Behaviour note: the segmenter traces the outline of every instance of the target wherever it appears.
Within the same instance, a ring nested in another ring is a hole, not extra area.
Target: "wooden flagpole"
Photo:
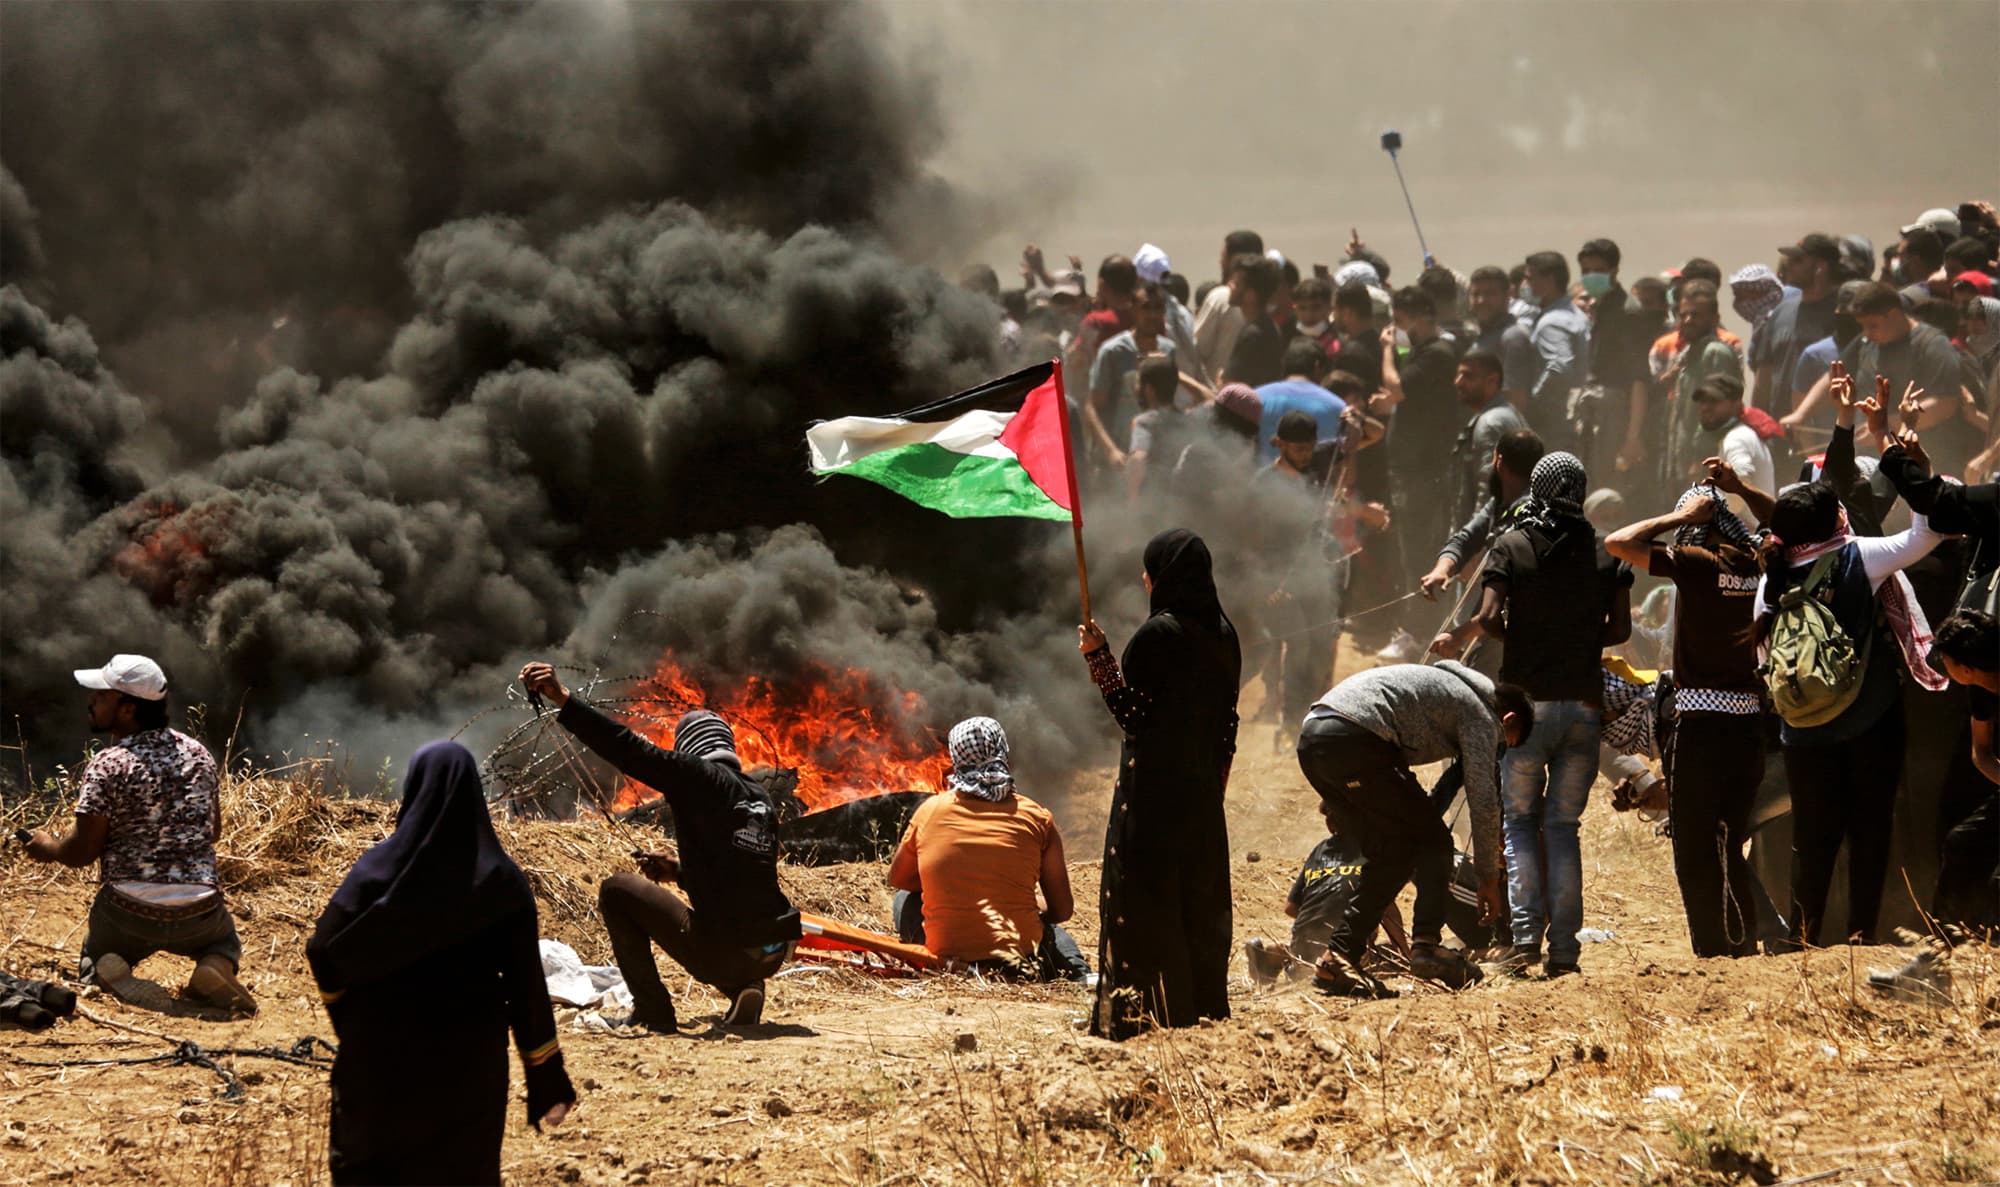
[[[1060,420],[1067,478],[1071,502],[1071,517],[1081,604],[1082,620],[1086,625],[1092,622],[1084,540],[1083,518],[1080,493],[1077,481],[1070,423],[1070,412],[1064,385],[1062,360],[1053,359],[1053,375],[1060,404]]]

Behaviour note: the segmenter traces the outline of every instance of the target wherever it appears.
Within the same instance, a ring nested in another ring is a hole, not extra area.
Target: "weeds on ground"
[[[1730,1176],[1731,1180],[1747,1177],[1757,1184],[1771,1184],[1777,1181],[1775,1170],[1758,1148],[1761,1142],[1755,1129],[1742,1123],[1725,1119],[1669,1124],[1669,1133],[1675,1143],[1680,1161],[1695,1168]]]
[[[1954,1183],[1980,1183],[2000,1178],[2000,1167],[1984,1158],[1963,1149],[1954,1149],[1947,1143],[1940,1154],[1937,1163],[1938,1174],[1943,1181]]]

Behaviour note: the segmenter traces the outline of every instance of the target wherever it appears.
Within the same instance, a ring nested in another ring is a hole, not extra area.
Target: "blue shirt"
[[[1528,331],[1512,315],[1501,315],[1479,326],[1479,333],[1473,343],[1473,348],[1494,354],[1501,360],[1503,371],[1502,390],[1529,392],[1538,367],[1538,359]]]
[[[1801,395],[1811,389],[1821,377],[1829,372],[1831,363],[1839,356],[1839,347],[1830,335],[1810,344],[1800,352],[1791,381],[1791,390],[1794,395]]]
[[[1532,340],[1540,359],[1540,367],[1529,394],[1533,399],[1566,398],[1569,392],[1585,380],[1588,359],[1589,325],[1586,316],[1576,309],[1567,296],[1559,296],[1545,307],[1535,322]]]
[[[1323,442],[1337,438],[1341,430],[1340,419],[1346,407],[1345,401],[1320,385],[1306,380],[1288,379],[1260,386],[1256,390],[1262,405],[1258,445],[1258,464],[1266,464],[1278,457],[1276,448],[1270,444],[1282,416],[1289,411],[1303,411],[1312,415],[1318,427],[1318,439]]]
[[[1094,395],[1103,392],[1108,398],[1108,413],[1104,413],[1106,429],[1123,448],[1132,413],[1130,407],[1135,397],[1133,378],[1141,357],[1134,331],[1126,330],[1110,337],[1101,345],[1091,368],[1089,390]],[[1157,341],[1156,351],[1171,358],[1177,354],[1172,339],[1163,334]]]

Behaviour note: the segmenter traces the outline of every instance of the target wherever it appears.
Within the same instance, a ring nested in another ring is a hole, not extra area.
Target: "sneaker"
[[[1325,995],[1368,1000],[1396,999],[1397,992],[1349,961],[1329,951],[1315,964],[1313,976],[1315,988]]]
[[[1375,659],[1382,664],[1415,663],[1423,657],[1425,650],[1424,644],[1417,640],[1409,631],[1398,628],[1389,643],[1375,654]]]
[[[1415,943],[1412,948],[1409,964],[1411,974],[1416,977],[1441,983],[1454,990],[1461,989],[1480,981],[1483,976],[1481,970],[1461,953],[1434,943]]]
[[[720,1025],[734,1027],[756,1026],[760,1021],[764,1000],[764,983],[759,981],[736,991],[732,997],[732,1003]]]
[[[1544,965],[1544,979],[1551,980],[1566,976],[1580,974],[1580,965],[1576,962],[1555,961],[1551,960]]]
[[[1498,959],[1488,963],[1483,971],[1489,975],[1519,978],[1525,978],[1529,969],[1542,962],[1538,948],[1517,946],[1508,950]]]
[[[1269,989],[1286,970],[1289,963],[1288,953],[1267,944],[1262,938],[1254,938],[1244,942],[1244,954],[1250,978],[1254,986],[1260,989]]]
[[[257,1004],[254,998],[233,974],[220,964],[206,961],[198,964],[191,976],[186,988],[187,994],[207,1004],[233,1012],[252,1014],[257,1013]]]
[[[1938,1004],[1949,1004],[1951,980],[1949,970],[1935,951],[1928,948],[1920,951],[1900,968],[1893,971],[1871,971],[1868,977],[1869,987],[1907,1001],[1922,1001]]]

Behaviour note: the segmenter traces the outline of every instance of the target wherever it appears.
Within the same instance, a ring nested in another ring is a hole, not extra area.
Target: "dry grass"
[[[1354,1004],[1233,985],[1234,1020],[1110,1045],[1078,1031],[1086,999],[1076,987],[1009,985],[945,977],[890,981],[824,968],[774,981],[768,1034],[728,1043],[699,1021],[721,1003],[673,969],[669,982],[694,1028],[680,1040],[565,1033],[570,1068],[585,1096],[575,1123],[537,1137],[510,1112],[507,1164],[511,1182],[1041,1185],[1074,1183],[1715,1184],[1776,1178],[1844,1184],[1978,1182],[2000,1174],[2000,958],[1980,945],[1953,952],[1954,999],[1946,1006],[1890,1001],[1865,989],[1865,969],[1895,959],[1889,950],[1816,952],[1777,960],[1699,961],[1686,957],[1664,844],[1628,819],[1595,809],[1585,817],[1588,910],[1619,939],[1587,948],[1584,978],[1485,985],[1460,995],[1412,986],[1401,1001]],[[324,1181],[325,1073],[266,1061],[237,1060],[249,1098],[222,1102],[211,1074],[187,1068],[32,1069],[3,1059],[154,1055],[161,1042],[77,1020],[46,1036],[0,1035],[0,1184],[68,1180],[315,1184]],[[245,971],[265,1008],[256,1020],[226,1024],[152,1015],[92,998],[104,1016],[212,1045],[262,1046],[329,1031],[311,996],[302,942],[339,877],[394,821],[389,803],[327,797],[325,768],[309,763],[274,771],[233,770],[225,780],[223,866],[246,942]],[[628,865],[629,841],[601,824],[499,819],[495,825],[539,895],[544,931],[595,961],[609,958],[594,900],[599,879]],[[1250,763],[1231,789],[1239,936],[1282,933],[1278,902],[1305,844],[1295,768],[1276,758]],[[71,965],[92,873],[26,865],[12,846],[0,860],[0,959],[13,971],[59,976]],[[800,907],[859,925],[887,926],[889,896],[880,864],[781,871]],[[5,828],[62,820],[69,806],[61,777],[0,810]],[[1071,868],[1079,903],[1096,901],[1097,866]],[[1095,938],[1088,908],[1074,930],[1088,952]]]

